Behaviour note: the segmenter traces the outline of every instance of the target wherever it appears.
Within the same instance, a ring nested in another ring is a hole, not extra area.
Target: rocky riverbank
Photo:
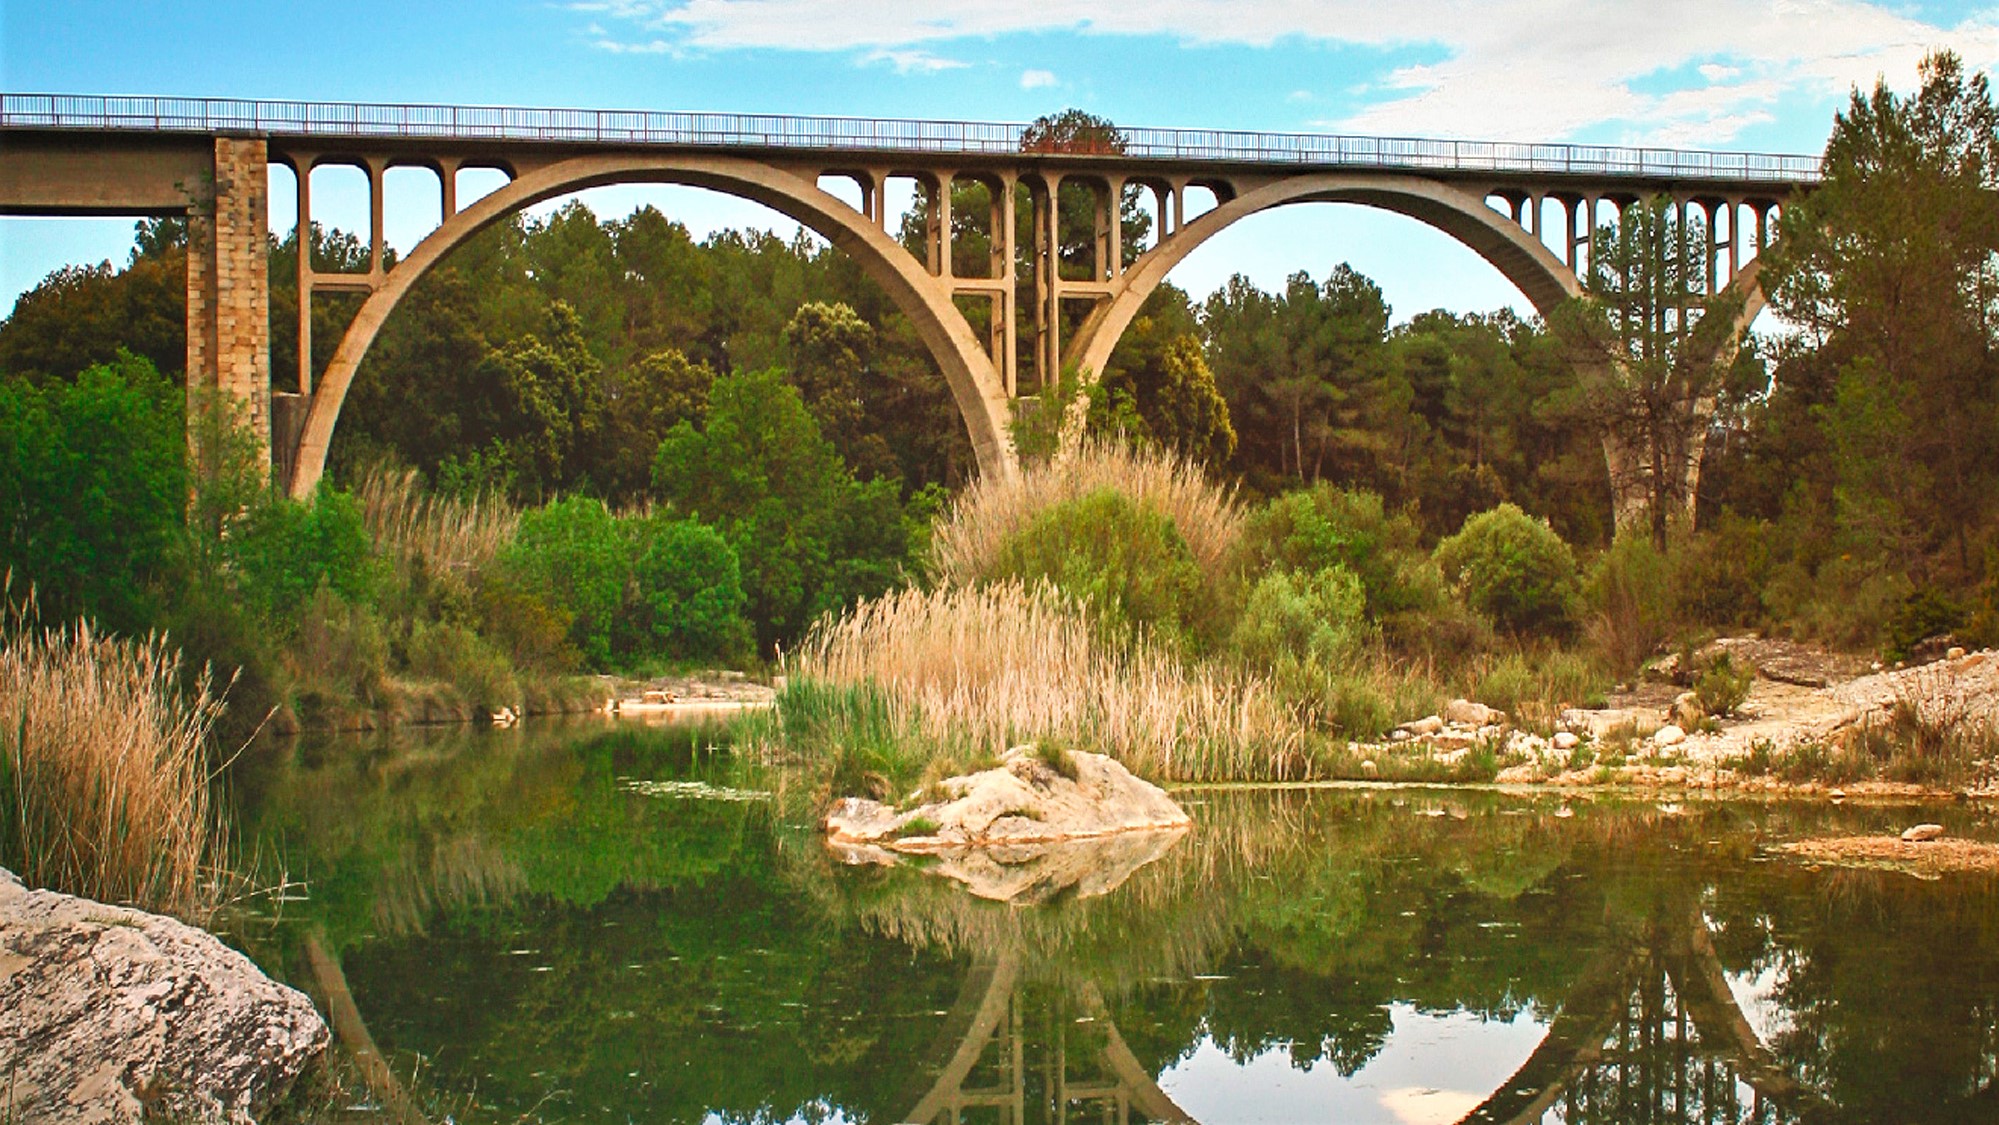
[[[327,1047],[328,1029],[308,997],[265,976],[248,958],[202,930],[163,916],[24,886],[11,872],[0,869],[0,1077],[0,1122],[62,1121],[93,1125],[135,1125],[142,1121],[250,1123],[275,1104]]]
[[[1480,752],[1491,753],[1500,783],[1569,786],[1616,784],[1644,786],[1863,794],[1999,796],[1999,652],[1951,650],[1944,658],[1917,667],[1886,669],[1791,642],[1746,637],[1721,640],[1702,651],[1703,660],[1726,652],[1737,667],[1756,671],[1745,699],[1722,714],[1705,714],[1694,694],[1673,683],[1671,660],[1594,709],[1564,709],[1549,728],[1529,729],[1498,710],[1458,699],[1438,713],[1404,722],[1386,739],[1349,748],[1369,765],[1377,758],[1424,756],[1451,767]]]

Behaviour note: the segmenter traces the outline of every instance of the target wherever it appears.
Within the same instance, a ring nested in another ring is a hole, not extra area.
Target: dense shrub
[[[160,609],[159,585],[180,551],[187,482],[185,467],[186,429],[180,392],[145,360],[123,352],[114,363],[85,370],[73,384],[58,382],[39,387],[22,378],[0,380],[0,571],[12,571],[20,588],[32,583],[42,609],[56,620],[88,615],[115,629],[143,633]]]
[[[1359,579],[1344,567],[1337,564],[1315,573],[1276,570],[1265,575],[1251,591],[1233,630],[1232,646],[1244,661],[1273,668],[1288,659],[1328,669],[1354,654],[1373,634],[1366,620],[1365,592]]]
[[[1338,565],[1354,575],[1365,589],[1367,613],[1378,619],[1406,610],[1430,611],[1446,596],[1441,583],[1423,581],[1428,560],[1420,542],[1420,528],[1404,513],[1388,513],[1379,495],[1322,483],[1276,497],[1249,518],[1243,536],[1244,561],[1251,574],[1277,568],[1314,574]]]
[[[504,706],[520,707],[522,693],[512,665],[506,654],[471,629],[452,622],[416,622],[407,643],[407,667],[413,675],[452,684],[470,704],[494,710]]]
[[[1576,564],[1571,550],[1545,522],[1533,519],[1509,502],[1468,518],[1459,532],[1439,544],[1434,556],[1446,577],[1456,584],[1471,607],[1491,617],[1498,626],[1517,632],[1532,630],[1562,630],[1567,627],[1576,584]]]
[[[1753,625],[1763,618],[1762,591],[1771,571],[1768,525],[1726,512],[1708,528],[1670,543],[1675,610],[1682,624],[1690,626],[1720,627]]]
[[[629,550],[613,516],[599,499],[575,496],[523,513],[514,540],[500,553],[500,570],[526,593],[537,597],[569,618],[568,641],[590,667],[602,669],[610,663],[612,630],[631,570]]]
[[[323,484],[310,501],[300,502],[271,494],[230,526],[220,548],[246,606],[269,622],[285,627],[297,621],[321,586],[348,603],[366,603],[375,593],[380,572],[360,505],[351,495]]]
[[[1593,561],[1583,583],[1583,600],[1588,616],[1584,627],[1591,642],[1606,664],[1619,676],[1630,676],[1675,633],[1675,599],[1671,560],[1657,548],[1645,528],[1632,526],[1618,533],[1610,546]]]
[[[622,642],[628,651],[687,659],[728,660],[747,655],[750,645],[749,625],[742,615],[746,603],[737,555],[717,530],[693,521],[655,517],[634,522],[631,601],[621,618]]]
[[[1089,606],[1109,632],[1130,634],[1145,631],[1173,644],[1203,642],[1214,625],[1212,599],[1200,569],[1172,522],[1164,515],[1109,487],[1049,506],[1005,542],[998,553],[994,578],[1018,580],[1030,587],[1042,580]]]
[[[683,421],[660,443],[653,473],[655,488],[680,513],[716,527],[737,554],[748,611],[760,647],[795,638],[818,615],[886,590],[899,581],[913,538],[892,481],[856,482],[783,372],[769,370],[720,376],[714,382],[702,428]]]

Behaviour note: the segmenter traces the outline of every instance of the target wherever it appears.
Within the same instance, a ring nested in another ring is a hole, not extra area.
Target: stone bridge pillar
[[[204,398],[226,411],[253,436],[261,454],[256,463],[268,473],[271,442],[271,372],[269,331],[267,145],[263,139],[220,136],[214,140],[213,182],[196,200],[188,215],[186,372],[191,424]],[[198,465],[204,462],[197,428],[190,432]]]

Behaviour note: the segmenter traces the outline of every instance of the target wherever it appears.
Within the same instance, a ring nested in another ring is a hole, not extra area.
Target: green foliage
[[[601,669],[610,666],[612,632],[632,569],[629,549],[615,519],[601,501],[578,495],[523,513],[514,541],[500,554],[499,567],[524,592],[541,600],[569,619],[568,640],[588,666]]]
[[[1701,671],[1693,685],[1695,699],[1704,715],[1718,717],[1731,715],[1746,701],[1754,682],[1756,671],[1752,665],[1737,666],[1730,653],[1723,651],[1714,656]]]
[[[1094,432],[1125,435],[1128,440],[1155,443],[1205,464],[1220,466],[1233,455],[1238,441],[1227,407],[1205,355],[1195,313],[1184,292],[1168,283],[1155,289],[1120,341],[1108,367],[1089,388],[1088,424]]]
[[[1126,635],[1148,634],[1176,645],[1199,645],[1211,640],[1215,609],[1211,593],[1184,539],[1165,515],[1137,503],[1120,491],[1107,487],[1046,507],[1002,545],[992,579],[1017,579],[1030,586],[1044,580],[1090,607],[1108,632]]]
[[[908,557],[911,537],[891,481],[855,482],[794,388],[775,370],[717,378],[702,429],[682,422],[661,443],[654,466],[654,485],[677,510],[716,527],[736,552],[757,642],[765,649],[794,637],[819,614],[891,587]]]
[[[1252,589],[1232,633],[1232,647],[1243,660],[1273,668],[1288,658],[1330,670],[1353,656],[1373,635],[1365,614],[1365,592],[1359,579],[1339,563],[1317,572],[1278,570],[1267,573]]]
[[[508,705],[518,710],[523,696],[512,662],[495,644],[470,628],[455,622],[415,622],[406,646],[406,664],[411,675],[451,683],[469,703],[492,710]]]
[[[74,382],[37,386],[21,378],[0,379],[0,514],[0,571],[11,571],[18,587],[34,586],[43,611],[54,621],[89,615],[115,630],[138,633],[150,627],[160,609],[163,585],[182,548],[182,509],[188,495],[181,394],[143,358],[121,351],[112,363],[84,370]]]
[[[24,377],[36,382],[73,381],[84,371],[103,366],[124,369],[126,352],[165,374],[178,375],[185,366],[186,276],[185,221],[164,219],[139,221],[134,248],[125,270],[114,270],[110,264],[64,266],[18,298],[9,316],[0,323],[0,376]]]
[[[635,585],[632,601],[620,618],[620,628],[627,631],[627,650],[691,660],[730,661],[747,656],[750,646],[748,624],[742,614],[746,603],[737,556],[718,530],[693,521],[656,517],[634,521],[632,577]]]
[[[1562,631],[1568,626],[1576,582],[1576,564],[1570,548],[1543,522],[1531,518],[1514,505],[1506,504],[1469,518],[1457,534],[1439,543],[1434,556],[1444,575],[1461,590],[1468,605],[1514,633],[1535,630]]]
[[[1619,531],[1609,547],[1593,561],[1582,583],[1582,601],[1589,615],[1585,628],[1591,641],[1606,663],[1620,676],[1630,676],[1671,638],[1677,626],[1674,602],[1672,565],[1666,554],[1657,548],[1647,531],[1631,526]]]
[[[244,604],[261,619],[283,628],[324,587],[333,597],[353,605],[371,600],[382,573],[360,508],[352,495],[324,483],[309,501],[301,502],[272,494],[231,524],[220,550]]]

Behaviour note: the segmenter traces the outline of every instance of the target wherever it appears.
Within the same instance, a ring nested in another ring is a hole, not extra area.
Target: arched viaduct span
[[[951,388],[983,472],[1018,471],[1008,430],[1013,401],[1052,383],[1066,364],[1100,373],[1147,296],[1190,251],[1244,217],[1300,202],[1342,202],[1382,208],[1422,221],[1466,245],[1501,272],[1544,314],[1573,293],[1598,225],[1638,199],[1664,195],[1707,217],[1707,288],[1742,290],[1748,319],[1760,305],[1754,266],[1778,207],[1818,178],[1815,157],[1648,149],[1132,128],[1116,141],[1023,145],[1025,127],[1012,124],[670,113],[0,94],[0,214],[185,214],[190,220],[187,368],[190,386],[240,400],[292,493],[303,496],[318,482],[345,395],[374,337],[404,294],[459,243],[525,206],[583,188],[630,182],[681,183],[754,200],[797,220],[854,257],[912,320]],[[300,389],[273,393],[269,360],[268,165],[294,169],[300,224],[312,221],[311,169],[332,163],[362,168],[370,182],[370,267],[365,273],[319,273],[302,254],[297,269]],[[383,174],[403,166],[427,167],[439,176],[443,221],[406,257],[389,266],[384,229]],[[313,370],[310,309],[315,292],[363,292],[366,300],[323,371]],[[953,261],[952,186],[984,184],[990,254],[975,262]],[[890,234],[885,187],[895,177],[916,181],[926,222],[923,254],[912,254]],[[1122,243],[1119,203],[1129,187],[1153,194],[1159,223],[1152,244],[1134,255]],[[1094,239],[1082,262],[1064,260],[1059,204],[1080,191],[1095,207]],[[508,184],[460,209],[456,173],[476,166],[504,171]],[[977,334],[958,302],[984,303],[989,331]],[[1022,231],[1012,201],[1023,192],[1033,201]],[[1190,215],[1190,194],[1213,204]]]

